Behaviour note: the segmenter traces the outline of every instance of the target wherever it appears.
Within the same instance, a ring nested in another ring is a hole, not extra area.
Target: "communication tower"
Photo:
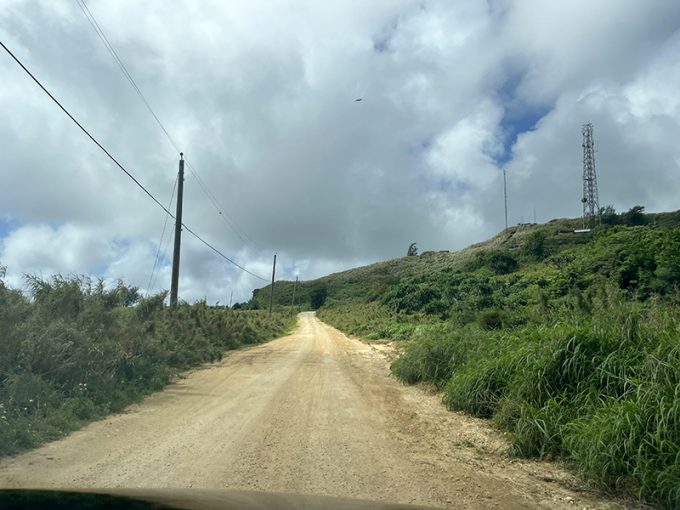
[[[582,126],[583,143],[583,195],[582,199],[583,209],[583,224],[584,228],[594,228],[599,222],[599,204],[597,180],[595,166],[595,152],[592,123],[587,123]]]

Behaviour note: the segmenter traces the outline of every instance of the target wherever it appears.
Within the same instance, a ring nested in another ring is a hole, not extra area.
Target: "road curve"
[[[437,396],[418,388],[403,386],[388,375],[388,351],[347,337],[318,320],[313,313],[301,313],[295,333],[265,344],[231,353],[221,362],[198,370],[120,414],[95,422],[63,439],[0,463],[0,487],[89,488],[93,487],[238,489],[324,495],[459,508],[621,508],[588,492],[580,491],[574,479],[552,464],[513,460],[506,455],[504,442],[485,422],[445,411]]]

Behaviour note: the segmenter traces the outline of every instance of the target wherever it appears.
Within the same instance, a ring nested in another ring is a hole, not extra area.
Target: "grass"
[[[121,410],[150,392],[160,390],[185,370],[203,363],[219,360],[225,351],[277,337],[289,330],[296,321],[292,313],[277,313],[270,319],[261,311],[239,311],[209,307],[203,301],[191,305],[184,303],[175,309],[164,307],[164,293],[141,300],[136,290],[121,283],[111,289],[105,288],[102,282],[81,278],[56,277],[51,280],[28,278],[32,292],[31,300],[0,282],[0,456],[13,454],[60,437],[90,421]]]
[[[368,303],[359,309],[351,305],[345,305],[336,303],[327,305],[318,311],[317,315],[320,319],[332,324],[350,335],[362,336],[371,340],[377,340],[382,338],[399,339],[411,338],[421,326],[408,316],[391,313],[389,309],[377,303]],[[423,321],[427,321],[427,317],[423,317]]]
[[[580,237],[568,231],[578,224],[564,220],[505,231],[489,241],[454,254],[435,254],[401,259],[325,277],[329,299],[319,312],[319,317],[345,332],[366,337],[403,340],[402,355],[392,363],[393,374],[406,383],[428,382],[440,389],[447,407],[492,420],[496,426],[509,433],[511,451],[518,456],[566,460],[590,484],[667,508],[680,508],[680,231],[677,212],[646,216],[646,225],[616,225],[602,227]]]
[[[444,403],[451,408],[494,420],[499,427],[511,432],[511,446],[515,455],[570,459],[584,477],[600,487],[633,494],[671,509],[680,505],[680,316],[676,309],[659,304],[645,306],[612,297],[608,303],[596,301],[591,315],[563,317],[552,324],[530,325],[503,332],[483,330],[461,334],[451,331],[440,337],[434,334],[410,344],[393,366],[394,375],[408,383],[429,381],[443,388]]]

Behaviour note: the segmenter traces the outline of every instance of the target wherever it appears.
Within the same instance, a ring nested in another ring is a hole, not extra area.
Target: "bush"
[[[518,262],[508,251],[502,250],[496,250],[487,255],[486,263],[491,270],[500,275],[508,274],[515,271],[518,266]]]
[[[539,231],[534,231],[526,239],[522,248],[523,254],[535,260],[542,260],[548,256],[548,252],[546,246],[546,236],[545,232]]]
[[[218,360],[225,350],[279,336],[295,322],[292,315],[277,314],[265,321],[263,312],[240,312],[209,307],[203,302],[170,309],[164,306],[166,292],[140,300],[136,289],[119,282],[107,290],[101,280],[93,281],[87,278],[57,276],[50,280],[27,277],[34,301],[28,301],[20,292],[8,289],[0,279],[0,440],[0,455],[12,454],[66,434],[90,420],[122,409],[151,391],[159,390],[185,369],[203,362]]]
[[[462,335],[452,335],[445,329],[438,327],[424,333],[421,339],[408,345],[402,355],[392,365],[391,369],[397,377],[407,383],[411,384],[422,381],[433,383],[440,386],[450,379],[455,370],[465,362],[470,354],[473,343],[471,339]]]
[[[628,299],[626,293],[607,288],[592,293],[587,306],[567,306],[570,300],[564,301],[559,316],[550,322],[509,329],[496,319],[497,310],[486,311],[500,330],[482,328],[478,331],[442,326],[414,341],[393,364],[393,373],[404,382],[430,381],[444,390],[444,402],[451,409],[462,410],[479,417],[493,418],[499,427],[510,432],[512,451],[518,456],[562,457],[572,460],[584,477],[603,487],[633,491],[642,498],[673,508],[680,505],[680,314],[674,307],[657,301],[644,305]]]
[[[310,305],[313,310],[317,310],[325,304],[328,292],[326,287],[317,287],[311,291],[310,296]]]
[[[484,310],[478,313],[477,319],[480,326],[484,329],[500,329],[507,324],[508,320],[506,313],[500,310],[492,309]]]

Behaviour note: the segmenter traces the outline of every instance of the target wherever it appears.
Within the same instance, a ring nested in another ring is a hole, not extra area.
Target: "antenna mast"
[[[587,123],[582,126],[583,143],[583,195],[582,199],[583,209],[583,227],[593,228],[599,221],[599,202],[597,180],[595,166],[595,150],[593,134],[593,127],[592,123]]]
[[[503,168],[503,172],[504,194],[504,201],[505,223],[505,228],[507,231],[508,225],[508,220],[507,199],[507,187],[506,174],[506,170],[504,166]]]

